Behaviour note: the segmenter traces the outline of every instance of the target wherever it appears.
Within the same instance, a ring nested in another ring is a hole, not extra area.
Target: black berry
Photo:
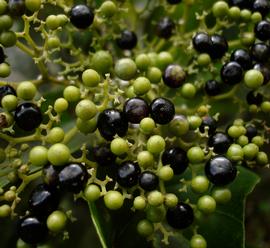
[[[217,153],[222,154],[220,153],[225,153],[231,144],[232,142],[231,138],[224,133],[220,132],[218,132],[213,135],[209,137],[208,144],[209,146],[214,148],[214,152]]]
[[[208,161],[205,166],[205,173],[210,182],[218,186],[221,186],[226,185],[230,183],[235,179],[237,172],[237,170],[230,160],[223,156],[219,155],[217,155]]]
[[[14,88],[9,85],[3,85],[5,86],[0,86],[0,105],[1,107],[1,102],[3,97],[7,95],[15,95],[16,97],[16,92]]]
[[[267,21],[267,20],[263,20],[256,24],[255,28],[254,26],[254,31],[256,38],[257,38],[263,41],[269,40],[270,38],[270,22]]]
[[[269,13],[270,9],[270,4],[269,0],[255,0],[253,4],[253,8],[252,8],[254,12],[258,12],[261,13],[262,17],[264,17]]]
[[[174,64],[172,65],[168,65],[165,70],[163,74],[163,83],[172,88],[178,88],[184,84],[186,78],[186,74],[182,67],[178,65],[174,65]]]
[[[168,17],[164,17],[164,18],[160,20],[157,24],[156,31],[158,36],[162,38],[167,39],[171,37],[175,26],[174,22],[169,18]]]
[[[229,3],[230,1],[230,5],[239,7],[241,9],[251,9],[252,7],[253,0],[230,0]]]
[[[223,66],[221,70],[221,77],[223,82],[230,85],[234,85],[241,82],[243,74],[243,70],[240,64],[236,62],[232,61],[223,65]]]
[[[215,34],[210,37],[211,44],[209,52],[209,56],[210,55],[212,59],[218,59],[223,57],[228,50],[228,44],[226,40],[223,36],[216,34]]]
[[[140,172],[141,172],[140,168],[138,164],[131,161],[124,161],[118,169],[117,174],[117,181],[119,184],[120,185],[127,188],[135,186],[137,184]]]
[[[83,165],[73,163],[68,165],[67,165],[60,171],[59,176],[59,184],[61,188],[70,192],[77,193],[79,193],[83,188],[88,178],[88,175],[86,169]]]
[[[117,39],[116,42],[119,48],[123,49],[127,49],[129,50],[133,49],[136,46],[137,42],[137,37],[135,33],[131,31],[127,30],[123,30],[125,31],[122,31],[120,38]]]
[[[215,80],[209,80],[205,83],[205,87],[204,88],[207,95],[211,96],[215,96],[219,94],[220,94],[221,90],[221,87],[219,82]]]
[[[25,1],[23,0],[10,0],[8,1],[9,13],[13,16],[22,16],[25,12],[26,8],[25,5]]]
[[[200,53],[209,53],[209,52],[211,48],[211,41],[210,37],[207,33],[201,32],[197,33],[196,33],[192,40],[193,46],[196,51]]]
[[[188,166],[188,161],[187,156],[185,151],[180,148],[176,147],[172,147],[174,148],[169,148],[164,151],[162,155],[162,163],[165,167],[165,165],[170,165],[174,172],[174,174],[178,175],[184,172]]]
[[[175,114],[175,108],[173,103],[167,99],[163,98],[160,97],[153,100],[150,106],[150,112],[152,117],[157,124],[168,124],[173,118]]]
[[[254,91],[251,91],[247,94],[246,99],[248,104],[250,105],[254,104],[258,106],[263,102],[263,95],[259,93],[255,93]]]
[[[237,49],[233,51],[231,55],[230,60],[233,61],[237,62],[244,70],[247,70],[251,68],[252,66],[252,59],[248,51],[244,49]]]
[[[149,107],[147,103],[144,99],[137,97],[133,97],[125,102],[123,109],[124,114],[125,114],[128,121],[132,123],[140,123],[141,120],[149,115]]]
[[[264,62],[268,61],[270,54],[270,48],[267,44],[261,43],[255,43],[251,48],[251,53],[254,59],[259,62]]]
[[[110,147],[109,145],[104,145],[102,146],[96,147],[93,149],[93,153],[94,161],[98,163],[101,166],[109,166],[113,165],[116,159],[116,155],[115,155],[111,152]]]
[[[4,51],[2,47],[0,47],[0,63],[3,63],[5,61],[6,55],[5,56]],[[2,87],[3,87],[3,86],[2,85]]]
[[[70,20],[73,25],[79,29],[85,29],[89,27],[93,22],[94,18],[94,14],[92,10],[87,6],[82,4],[81,4],[74,6],[71,10],[70,16]]]
[[[158,179],[157,175],[150,171],[143,171],[139,177],[139,184],[141,188],[147,191],[151,191],[157,188],[159,183],[159,177]]]
[[[194,215],[193,210],[190,205],[187,204],[182,202],[179,202],[176,206],[167,210],[166,218],[169,225],[176,229],[184,229],[191,225],[192,224],[194,219]]]
[[[170,4],[177,4],[181,2],[183,0],[168,0],[166,1]]]
[[[246,134],[245,134],[248,138],[251,143],[252,138],[256,136],[258,133],[257,129],[256,127],[252,125],[248,125],[247,127],[246,125]]]
[[[208,134],[212,134],[216,131],[217,125],[217,121],[213,118],[210,116],[205,116],[202,118],[202,122],[199,128],[200,132],[203,133],[204,133],[207,126],[208,129]]]
[[[98,116],[97,127],[100,133],[104,138],[111,141],[116,134],[122,137],[125,136],[126,133],[128,129],[128,122],[126,116],[121,112],[115,109],[106,109]]]
[[[39,108],[39,107],[34,104],[29,102],[24,102],[26,103],[23,103],[18,106],[17,107],[15,111],[14,118],[16,122],[17,125],[22,129],[26,131],[31,131],[38,127],[41,124],[42,120],[42,114]]]

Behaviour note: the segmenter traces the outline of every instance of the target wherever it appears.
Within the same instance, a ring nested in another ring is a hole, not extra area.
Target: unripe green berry
[[[32,247],[23,241],[24,240],[18,239],[16,244],[16,248],[30,248]]]
[[[178,137],[183,135],[187,133],[189,130],[189,123],[187,119],[184,115],[175,115],[173,119],[169,124],[169,129],[170,131],[173,135]]]
[[[164,206],[162,205],[158,206],[149,206],[146,211],[146,218],[150,221],[154,223],[161,222],[162,222],[166,214],[166,211]]]
[[[63,94],[64,98],[69,102],[76,102],[80,100],[81,96],[79,88],[78,88],[74,86],[68,86],[64,89]]]
[[[237,139],[237,143],[241,146],[244,146],[248,144],[249,142],[248,137],[244,135],[242,135]]]
[[[224,204],[228,203],[231,199],[232,195],[230,189],[226,188],[215,188],[212,193],[212,196],[218,204]]]
[[[252,143],[256,144],[259,148],[260,147],[263,146],[264,142],[264,138],[260,136],[256,136],[252,138]]]
[[[67,222],[67,217],[65,213],[61,211],[57,210],[56,210],[49,215],[47,219],[47,226],[50,231],[54,232],[58,232],[62,231],[65,227]]]
[[[103,2],[99,9],[99,10],[101,14],[102,15],[107,18],[109,18],[113,16],[117,11],[117,7],[113,1],[107,1]]]
[[[9,205],[5,204],[3,205],[1,205],[0,208],[0,218],[2,218],[10,216],[11,212],[11,207]]]
[[[228,159],[230,159],[232,161],[239,161],[243,160],[244,154],[244,152],[241,146],[237,144],[234,144],[230,145],[230,146],[227,151],[227,155]]]
[[[257,12],[254,12],[251,17],[252,22],[255,24],[261,21],[262,20],[262,16],[261,13]]]
[[[67,164],[70,158],[70,152],[69,148],[65,145],[61,143],[57,143],[53,145],[48,149],[48,159],[53,165],[58,166]]]
[[[257,165],[262,166],[264,166],[268,164],[268,157],[266,153],[261,151],[259,152],[258,153],[256,157],[256,161]]]
[[[98,200],[101,194],[100,189],[97,185],[93,184],[89,184],[91,185],[87,185],[84,191],[84,195],[87,201],[93,202],[94,201]]]
[[[141,71],[146,71],[150,65],[151,62],[149,57],[145,54],[140,54],[136,57],[135,61],[137,68]]]
[[[85,86],[90,87],[94,87],[99,86],[97,85],[101,82],[101,78],[100,76],[95,70],[91,69],[88,69],[84,71],[82,75],[82,82],[83,82]]]
[[[60,25],[59,19],[58,19],[56,15],[49,15],[46,19],[46,25],[49,29],[53,30],[57,29]]]
[[[204,158],[204,154],[203,150],[199,147],[192,147],[188,150],[187,154],[188,160],[189,158],[190,163],[195,164],[203,162]]]
[[[16,32],[10,31],[5,31],[1,33],[0,38],[0,43],[5,47],[11,47],[15,45],[17,41],[17,37],[15,33]]]
[[[169,166],[165,166],[161,167],[158,173],[159,178],[164,181],[169,181],[173,178],[174,174],[173,169]]]
[[[110,145],[110,148],[112,152],[113,153],[118,156],[120,156],[128,152],[129,148],[127,141],[122,138],[117,138],[113,139]]]
[[[77,118],[76,122],[76,126],[80,132],[82,132],[84,134],[92,133],[96,130],[97,126],[97,122],[96,118],[93,118],[89,120],[85,121],[79,118]]]
[[[54,109],[57,113],[61,113],[67,110],[68,109],[68,105],[69,105],[67,100],[64,98],[60,98],[56,99],[56,100],[54,104]]]
[[[209,180],[204,176],[199,176],[201,175],[194,177],[191,182],[191,187],[194,192],[199,193],[204,193],[208,190],[209,186]]]
[[[151,66],[155,66],[156,67],[157,66],[158,54],[155,52],[151,52],[146,55],[149,57],[149,58],[151,62]]]
[[[149,117],[146,117],[142,119],[140,123],[140,128],[143,132],[143,133],[147,134],[151,134],[155,128],[156,127],[155,123],[153,119]]]
[[[51,36],[53,37],[49,37],[47,43],[47,44],[50,49],[57,48],[59,47],[61,43],[58,37],[56,36]]]
[[[240,17],[241,11],[239,7],[234,6],[230,8],[228,13],[229,13],[230,18],[234,20],[238,20]]]
[[[25,100],[31,100],[35,97],[37,90],[36,86],[31,82],[27,81],[23,82],[21,82],[18,86],[16,90],[18,97],[19,97]]]
[[[26,8],[32,12],[38,11],[40,9],[41,5],[41,0],[25,0],[25,4]]]
[[[131,80],[135,76],[137,71],[137,67],[135,63],[132,59],[128,58],[123,58],[119,60],[118,60],[115,66],[115,72],[118,77],[123,80]]]
[[[241,19],[245,22],[247,22],[251,19],[251,15],[252,15],[251,11],[247,9],[243,9],[242,11],[241,9],[240,15]]]
[[[150,236],[154,231],[154,227],[152,223],[150,221],[146,220],[140,220],[137,225],[137,231],[141,236],[146,237]]]
[[[69,20],[69,18],[64,14],[59,14],[56,16],[60,26],[62,26],[66,24]]]
[[[194,97],[196,93],[196,88],[193,84],[189,83],[185,83],[182,87],[181,90],[181,94],[184,98],[189,99],[195,98]]]
[[[83,120],[89,120],[93,118],[96,114],[97,112],[97,108],[95,104],[90,100],[86,99],[82,100],[76,105],[75,111],[76,115],[76,116]]]
[[[133,207],[137,210],[141,210],[145,209],[146,205],[146,200],[145,198],[141,196],[137,196],[137,198],[136,196],[133,202]]]
[[[144,168],[148,168],[153,166],[154,164],[154,158],[152,154],[148,151],[142,151],[138,153],[137,157],[137,161],[140,167]]]
[[[157,154],[162,152],[165,148],[165,141],[162,136],[157,135],[153,135],[155,136],[152,136],[148,139],[147,144],[147,149],[150,153]]]
[[[203,236],[198,234],[194,234],[196,235],[193,235],[190,241],[190,248],[207,248],[207,243]]]
[[[151,83],[156,84],[160,82],[162,77],[162,73],[160,69],[156,67],[150,67],[147,71],[147,78],[149,79]]]
[[[171,193],[167,193],[165,196],[165,205],[170,208],[174,207],[176,206],[178,202],[178,198],[175,194]]]
[[[12,17],[6,14],[5,15],[1,15],[0,18],[0,28],[1,32],[3,30],[9,30],[13,25],[13,21]]]
[[[237,138],[241,136],[242,134],[243,136],[243,133],[240,127],[238,126],[234,126],[234,125],[230,127],[229,128],[227,132],[229,136],[233,138]]]
[[[11,202],[15,200],[16,198],[16,193],[14,191],[10,190],[9,190],[5,192],[4,195],[4,200],[9,201],[7,202]]]
[[[198,128],[201,124],[202,123],[202,119],[198,116],[188,116],[187,120],[188,119],[190,129],[194,130]]]
[[[111,191],[113,190],[109,191],[108,191],[104,197],[104,202],[106,207],[112,210],[116,210],[122,207],[123,203],[124,203],[124,199],[122,194],[121,193],[117,191]]]
[[[6,111],[10,111],[14,110],[17,106],[18,102],[17,97],[13,95],[7,95],[3,97],[1,101],[2,106]]]
[[[270,101],[265,101],[263,102],[262,102],[261,106],[260,106],[262,111],[265,113],[269,113],[270,111]]]
[[[5,78],[9,76],[11,72],[11,69],[9,64],[5,63],[1,63],[0,66],[0,77]]]
[[[134,93],[137,95],[143,95],[147,93],[151,88],[151,84],[149,80],[145,77],[139,77],[134,81],[133,85]]]
[[[5,0],[1,0],[0,3],[0,15],[4,14],[6,11],[8,7],[8,5],[6,1]]]
[[[244,76],[244,82],[247,87],[252,89],[256,89],[260,87],[263,84],[264,78],[261,72],[257,70],[253,69],[251,69],[246,72]]]
[[[224,17],[229,12],[229,8],[228,4],[224,1],[219,1],[215,2],[215,3],[212,8],[213,13],[215,17]]]
[[[61,143],[59,142],[63,141],[65,134],[63,129],[59,127],[55,127],[51,129],[48,134],[46,138],[46,141],[52,144],[57,143]]]
[[[148,203],[152,206],[157,206],[161,205],[164,201],[164,197],[162,193],[156,190],[155,191],[151,191],[148,195],[147,197]]]
[[[247,32],[240,34],[240,38],[241,42],[244,46],[249,46],[253,44],[255,40],[255,36],[253,32]]]
[[[168,65],[173,63],[173,58],[171,54],[169,52],[163,51],[164,52],[160,52],[157,57],[157,64],[158,68],[161,68],[159,69],[164,70]]]
[[[204,213],[205,214],[209,214],[214,212],[216,208],[216,202],[214,198],[208,195],[205,195],[201,197],[198,200],[197,205],[198,209]]]
[[[110,70],[113,64],[113,60],[111,54],[107,51],[100,50],[95,53],[90,61],[93,69],[94,69],[99,73],[103,75],[110,72]]]
[[[29,154],[29,160],[32,165],[37,166],[37,167],[46,165],[48,161],[48,151],[46,147],[42,146],[36,146],[32,148]]]
[[[210,64],[211,62],[211,58],[207,53],[203,53],[199,55],[197,59],[197,62],[199,66],[206,66]]]
[[[253,160],[257,155],[259,151],[259,147],[256,145],[252,143],[250,143],[248,144],[243,147],[244,157],[245,159],[249,160]]]

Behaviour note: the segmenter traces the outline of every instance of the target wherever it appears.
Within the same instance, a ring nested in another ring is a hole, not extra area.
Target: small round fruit
[[[175,194],[171,193],[167,193],[165,196],[165,205],[170,208],[173,207],[175,207],[176,206],[178,202],[178,198]]]
[[[55,127],[51,129],[47,135],[46,140],[48,142],[52,144],[59,143],[64,139],[65,133],[63,129],[59,127]]]
[[[191,182],[191,187],[194,192],[199,193],[203,193],[207,191],[209,187],[209,180],[204,176],[199,176],[201,175],[194,177]]]
[[[79,101],[81,96],[79,88],[75,87],[77,86],[69,85],[71,86],[68,86],[64,89],[63,94],[64,98],[69,102],[75,102]]]
[[[165,84],[171,88],[178,88],[181,86],[182,86],[186,79],[186,74],[182,67],[180,65],[170,64],[172,65],[168,65],[165,70],[163,76],[163,80],[164,84]]]
[[[136,75],[137,69],[137,67],[135,63],[132,59],[128,58],[122,58],[116,62],[115,68],[115,72],[118,77],[123,80],[128,80],[132,79]]]
[[[143,133],[147,134],[151,134],[155,128],[156,126],[156,125],[153,119],[149,117],[145,117],[147,118],[143,118],[140,122],[140,128]]]
[[[16,96],[12,95],[7,95],[3,97],[1,103],[2,106],[5,110],[10,112],[16,109],[18,102],[18,100]]]
[[[103,75],[104,75],[109,72],[110,72],[111,68],[113,64],[113,59],[111,55],[108,51],[101,50],[94,53],[94,54],[90,61],[93,68],[94,69],[99,73]]]
[[[61,211],[57,210],[56,210],[49,215],[47,219],[47,227],[50,231],[54,232],[58,232],[62,231],[65,227],[67,222],[67,217],[65,213]]]
[[[247,70],[251,68],[252,66],[252,59],[248,51],[244,49],[237,49],[233,51],[230,58],[231,61],[234,61],[241,65],[241,67],[245,70]]]
[[[152,191],[148,194],[147,199],[147,200],[149,204],[149,205],[154,206],[160,206],[164,201],[164,195],[160,192],[156,190],[155,190],[153,191]]]
[[[29,100],[33,99],[35,95],[37,90],[35,85],[31,82],[27,81],[23,82],[21,82],[18,86],[16,90],[18,97],[19,97],[25,100]]]
[[[223,65],[223,66],[220,73],[221,74],[221,78],[222,80],[225,84],[234,85],[238,83],[242,80],[243,72],[241,65],[234,61],[232,61]]]
[[[114,139],[113,139],[110,145],[110,148],[112,152],[113,153],[117,156],[120,156],[127,153],[129,149],[129,147],[127,141],[121,138],[116,138]]]
[[[161,38],[168,39],[172,36],[175,25],[173,21],[168,17],[165,17],[158,21],[156,28],[156,31],[157,35]]]
[[[104,202],[106,207],[112,210],[116,210],[121,208],[122,207],[124,202],[124,198],[122,194],[121,193],[117,191],[111,191],[113,190],[109,191],[108,191],[104,197]]]
[[[92,202],[98,200],[101,194],[100,188],[97,185],[93,184],[89,184],[91,185],[87,185],[84,191],[84,195],[87,201]]]
[[[149,236],[154,232],[154,228],[153,224],[149,221],[145,219],[146,220],[142,220],[138,222],[137,226],[137,230],[140,235],[144,237],[148,237]]]
[[[259,22],[255,25],[254,30],[254,31],[256,38],[260,39],[261,41],[265,41],[270,39],[270,22],[266,20],[263,20]]]
[[[194,234],[196,235],[193,235],[190,241],[190,247],[193,248],[207,248],[207,243],[203,236],[198,234]]]
[[[140,172],[141,172],[140,168],[137,163],[130,161],[126,161],[121,164],[117,171],[117,181],[121,186],[129,188],[134,186],[137,184],[139,177]]]
[[[136,79],[133,84],[133,89],[135,94],[138,95],[143,95],[147,93],[151,88],[151,83],[148,78],[144,77],[140,77],[136,78]]]
[[[204,213],[205,214],[210,214],[214,212],[216,208],[216,202],[214,198],[208,195],[205,195],[201,197],[198,200],[197,205],[198,209]]]
[[[202,119],[201,125],[199,127],[200,132],[203,133],[204,133],[206,129],[208,130],[208,134],[214,134],[215,131],[217,127],[217,122],[213,117],[209,116],[204,116]]]
[[[244,82],[247,87],[252,89],[256,89],[260,87],[263,84],[264,80],[263,74],[259,71],[254,69],[251,69],[246,72],[244,76]]]
[[[144,189],[146,191],[151,191],[157,188],[157,187],[159,183],[159,177],[158,179],[157,175],[150,171],[145,171],[141,173],[139,177],[139,183],[140,187]]]
[[[91,119],[95,116],[97,112],[97,108],[95,104],[90,100],[86,99],[83,100],[82,100],[76,105],[75,112],[77,117],[81,119],[86,121]]]
[[[82,81],[85,86],[90,87],[94,87],[99,86],[97,85],[101,82],[101,78],[97,71],[96,71],[92,69],[88,69],[84,71],[82,75]]]
[[[153,166],[154,164],[154,156],[148,151],[142,151],[138,153],[137,157],[137,161],[139,165],[140,166],[144,168],[148,168]]]
[[[229,147],[232,142],[231,138],[227,135],[226,134],[221,132],[218,132],[213,135],[209,137],[208,144],[208,146],[215,148],[213,150],[214,152],[219,154],[221,153],[225,153]]]
[[[201,32],[197,33],[196,33],[192,40],[193,46],[196,51],[200,53],[209,53],[211,46],[211,41],[210,37],[207,33]]]
[[[230,190],[231,189],[225,188],[215,188],[212,193],[212,196],[218,204],[225,204],[229,202],[231,200],[232,194]]]
[[[187,152],[187,157],[190,163],[195,164],[203,162],[205,156],[203,151],[200,147],[194,146],[196,147],[191,147]]]
[[[0,66],[0,77],[4,78],[8,77],[11,73],[11,66],[9,64],[5,63],[1,63]]]
[[[69,105],[67,100],[64,98],[60,98],[56,99],[56,100],[54,104],[54,109],[57,113],[61,113],[67,110]]]
[[[163,204],[159,206],[148,206],[146,210],[146,218],[150,221],[154,223],[162,222],[164,219],[166,214],[166,210]]]
[[[70,158],[70,152],[69,148],[65,145],[61,143],[57,143],[53,145],[48,149],[48,160],[54,165],[58,166],[62,165],[67,164]]]
[[[25,4],[26,8],[32,12],[38,11],[40,9],[41,5],[41,0],[25,0]]]
[[[164,166],[160,168],[158,172],[158,175],[161,180],[165,181],[169,181],[173,178],[174,174],[174,173],[173,169],[169,166]]]
[[[120,36],[117,40],[116,38],[116,43],[119,48],[124,49],[130,50],[134,48],[137,44],[137,38],[136,34],[133,31],[125,30],[123,31],[122,31]]]
[[[47,157],[48,152],[47,148],[43,146],[36,146],[32,148],[29,154],[29,160],[32,165],[37,166],[43,166],[47,164],[48,160],[48,155]]]
[[[161,153],[165,148],[165,141],[162,136],[156,135],[154,135],[150,137],[147,142],[146,147],[147,145],[147,150],[152,153],[155,154]]]
[[[108,166],[113,165],[116,159],[116,155],[112,153],[112,152],[109,145],[102,145],[104,146],[94,147],[93,151],[93,155],[94,161],[98,163],[98,165],[103,166]]]
[[[141,210],[145,209],[146,205],[147,205],[146,203],[146,199],[142,196],[138,196],[134,198],[133,207],[137,210]]]
[[[73,25],[79,29],[85,29],[89,27],[93,22],[94,18],[94,13],[88,6],[81,4],[80,4],[72,7],[70,14],[70,21]]]

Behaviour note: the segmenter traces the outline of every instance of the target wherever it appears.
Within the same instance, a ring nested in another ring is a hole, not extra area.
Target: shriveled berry
[[[163,76],[163,82],[168,86],[171,88],[178,88],[184,84],[186,78],[186,74],[182,67],[178,65],[174,64],[170,64],[172,65],[168,65],[165,70]]]
[[[156,31],[158,36],[165,39],[169,39],[172,35],[173,31],[175,27],[175,25],[173,21],[168,17],[163,17],[157,24]]]
[[[137,163],[135,163],[131,161],[124,161],[118,169],[117,174],[117,181],[120,185],[124,187],[128,187],[128,188],[136,185],[137,184],[140,172],[140,168]]]
[[[94,14],[92,10],[87,6],[82,4],[78,4],[80,5],[75,5],[71,10],[70,16],[70,20],[73,25],[79,29],[85,29],[89,27],[93,22],[94,18]]]
[[[139,177],[139,183],[140,187],[147,191],[151,191],[157,188],[158,184],[159,184],[159,180],[157,175],[150,171],[143,171]]]
[[[116,42],[119,48],[124,49],[130,50],[134,48],[137,44],[137,37],[136,35],[133,31],[125,30],[121,32],[121,36],[116,40]]]
[[[56,167],[52,165],[49,164],[43,168],[43,179],[46,184],[50,187],[56,187],[58,185],[58,181],[59,167]]]
[[[209,137],[208,144],[209,146],[214,148],[214,152],[217,153],[225,153],[229,147],[232,142],[231,138],[227,135],[226,134],[221,132],[218,132],[213,135]]]

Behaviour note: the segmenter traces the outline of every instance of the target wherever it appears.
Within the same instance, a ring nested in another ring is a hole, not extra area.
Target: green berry
[[[11,72],[11,68],[9,64],[5,63],[1,63],[0,66],[0,77],[5,78],[9,76]]]
[[[49,15],[46,19],[46,25],[49,29],[53,30],[57,29],[60,25],[59,19],[58,19],[56,15]]]
[[[156,84],[160,82],[162,77],[162,73],[160,69],[156,67],[150,67],[147,71],[147,78],[149,79],[151,83]]]
[[[149,168],[153,166],[154,164],[154,158],[152,154],[148,151],[142,151],[138,153],[137,157],[137,161],[140,167],[145,168]]]
[[[215,17],[224,17],[229,12],[229,8],[228,4],[224,1],[219,1],[215,2],[215,3],[212,8],[213,13]]]
[[[233,138],[237,138],[241,136],[242,134],[243,136],[243,132],[240,126],[236,126],[232,125],[234,126],[229,127],[228,131],[227,131],[229,136]]]
[[[47,164],[48,160],[48,149],[43,146],[36,146],[32,148],[29,154],[29,160],[32,165],[37,166],[43,166]]]
[[[70,158],[70,152],[69,148],[65,145],[60,143],[56,143],[49,148],[48,153],[48,159],[53,165],[58,166],[67,164]]]
[[[157,206],[161,205],[164,201],[164,197],[162,193],[158,191],[153,191],[149,193],[147,197],[148,203],[152,206]]]
[[[268,157],[266,153],[261,151],[259,152],[258,153],[256,157],[256,161],[257,165],[262,166],[264,166],[268,164]]]
[[[134,81],[133,85],[134,93],[137,95],[143,95],[147,93],[151,88],[151,84],[149,80],[145,77],[139,77]]]
[[[38,11],[40,9],[41,5],[41,0],[25,0],[25,4],[26,8],[32,12]]]
[[[243,147],[244,157],[247,160],[253,160],[257,155],[259,151],[259,147],[256,145],[252,143],[250,143],[248,144]]]
[[[100,189],[97,185],[93,184],[89,184],[91,185],[87,185],[84,191],[84,195],[87,201],[93,202],[94,201],[98,200],[101,194]]]
[[[5,0],[1,0],[0,3],[0,15],[4,14],[6,11],[8,7],[8,5],[6,1]]]
[[[270,101],[265,101],[263,102],[262,102],[261,106],[260,106],[262,111],[265,113],[269,113],[270,111]]]
[[[251,15],[251,19],[254,24],[255,24],[261,21],[262,20],[262,16],[261,13],[257,12],[255,12]]]
[[[108,191],[104,197],[104,202],[106,207],[112,210],[116,210],[122,207],[123,203],[124,203],[124,199],[122,194],[121,193],[117,191],[111,191],[113,190],[109,191]]]
[[[158,68],[159,68],[163,71],[167,66],[173,63],[173,58],[171,54],[169,52],[163,51],[164,52],[160,52],[157,57],[157,64]]]
[[[13,25],[13,20],[11,16],[7,15],[1,15],[0,18],[0,30],[9,30]]]
[[[18,101],[16,96],[12,95],[7,95],[2,98],[1,102],[3,109],[5,109],[7,111],[11,111],[15,110],[16,106],[17,108]]]
[[[82,82],[83,82],[85,86],[90,87],[94,87],[99,86],[97,85],[101,82],[101,78],[99,74],[94,70],[92,69],[88,69],[84,71],[82,75]]]
[[[120,156],[128,152],[129,148],[127,141],[122,138],[116,138],[113,140],[112,141],[110,145],[110,148],[112,152],[113,153],[118,156]]]
[[[187,154],[188,160],[189,158],[190,163],[195,164],[203,162],[204,158],[204,154],[203,150],[199,147],[192,147],[188,150]]]
[[[165,205],[170,208],[174,207],[176,206],[178,202],[178,198],[175,194],[171,193],[167,193],[165,196]]]
[[[188,116],[187,120],[188,119],[190,129],[194,130],[198,128],[201,124],[202,123],[202,119],[198,116]]]
[[[230,8],[228,14],[229,12],[229,16],[232,18],[230,19],[237,20],[240,18],[241,11],[239,7],[234,6]]]
[[[252,89],[256,89],[260,87],[263,84],[264,78],[262,74],[259,70],[251,69],[246,72],[244,76],[244,82],[247,87]]]
[[[187,133],[189,130],[189,123],[187,119],[184,115],[176,115],[173,120],[169,123],[169,129],[170,131],[173,135],[178,137],[183,135]]]
[[[224,204],[228,203],[231,199],[232,194],[231,193],[230,189],[226,188],[215,188],[212,193],[212,196],[218,204]]]
[[[46,140],[48,142],[52,144],[57,143],[61,143],[59,142],[63,141],[65,134],[63,129],[59,127],[55,127],[51,129],[47,135]]]
[[[56,36],[51,36],[53,37],[49,37],[47,41],[47,44],[50,49],[57,48],[59,47],[61,43],[58,37]]]
[[[161,221],[165,218],[166,212],[165,207],[162,205],[158,206],[149,206],[146,211],[146,218],[150,221],[154,223],[161,222],[163,222]]]
[[[86,99],[83,100],[82,100],[76,105],[75,112],[77,117],[81,119],[86,121],[91,119],[95,116],[97,112],[97,108],[95,104],[90,100]]]
[[[57,210],[56,210],[49,215],[47,219],[47,226],[50,231],[54,232],[58,232],[62,231],[65,227],[67,222],[67,217],[65,213],[61,211]]]
[[[80,132],[82,132],[84,134],[92,133],[96,130],[97,126],[97,122],[96,118],[93,118],[89,120],[85,121],[79,118],[77,118],[76,122],[76,126]]]
[[[241,34],[240,33],[240,37],[241,43],[245,46],[251,46],[253,44],[255,40],[255,36],[253,32],[245,32]]]
[[[157,135],[153,135],[155,136],[151,136],[148,140],[146,146],[147,144],[147,149],[150,153],[157,154],[162,152],[165,148],[165,141],[162,136]]]
[[[67,100],[64,98],[60,98],[56,99],[56,100],[54,104],[54,109],[57,113],[61,113],[67,110],[68,109],[68,105],[69,105]]]
[[[135,76],[137,71],[137,67],[135,63],[132,59],[128,58],[123,58],[119,60],[118,60],[115,66],[115,72],[118,77],[123,80],[131,80]]]
[[[214,198],[208,195],[205,195],[203,196],[198,199],[197,206],[199,210],[205,214],[209,214],[214,212],[216,208],[216,202]]]
[[[248,22],[251,18],[252,12],[250,10],[244,9],[242,11],[241,9],[240,15],[241,19],[245,22]]]
[[[152,118],[148,117],[144,118],[143,118],[140,123],[140,129],[141,129],[143,133],[148,134],[152,133],[156,126],[154,120]]]
[[[210,64],[211,63],[211,59],[210,55],[206,54],[207,53],[203,53],[199,55],[197,59],[198,65],[201,66],[206,66]]]
[[[164,181],[169,181],[173,178],[174,174],[173,169],[169,166],[165,166],[161,167],[158,173],[159,178]]]
[[[95,53],[90,61],[93,68],[94,69],[99,73],[100,73],[103,75],[110,72],[110,70],[113,64],[113,60],[111,55],[110,53],[106,51],[100,50]]]
[[[113,16],[117,11],[117,7],[113,1],[107,1],[103,2],[99,9],[99,10],[101,14],[102,15],[107,18],[109,18]]]
[[[151,66],[157,66],[158,54],[154,52],[151,52],[146,55],[149,57],[149,58],[151,62]]]
[[[230,145],[230,146],[227,151],[227,155],[228,159],[230,159],[232,161],[239,161],[243,160],[244,156],[244,152],[241,146],[237,144],[234,144]]]
[[[23,82],[21,82],[18,86],[16,91],[18,96],[19,97],[25,100],[31,100],[35,97],[37,90],[36,86],[31,82],[27,81]]]
[[[23,241],[24,240],[18,239],[16,244],[16,248],[31,248],[31,245],[28,244]]]
[[[193,235],[190,241],[190,248],[207,248],[207,243],[203,236],[198,234],[194,234],[196,235]]]
[[[146,200],[145,198],[141,196],[137,196],[137,198],[136,196],[133,202],[133,207],[137,210],[141,210],[145,209],[146,205]]]
[[[80,100],[81,96],[79,88],[78,88],[74,86],[68,86],[64,89],[63,94],[64,98],[69,102],[76,102]]]
[[[193,84],[189,83],[185,83],[182,87],[181,90],[181,94],[184,98],[189,99],[195,98],[194,97],[196,93],[196,88]]]
[[[0,208],[0,218],[2,218],[10,216],[11,212],[11,207],[9,205],[5,204],[3,205],[1,205]]]
[[[199,193],[204,193],[208,190],[209,186],[209,180],[204,176],[197,176],[193,178],[191,182],[191,187],[194,192]]]
[[[154,227],[152,223],[150,221],[146,220],[141,220],[137,225],[137,231],[141,236],[146,237],[150,236],[154,231]]]
[[[259,147],[263,146],[264,144],[264,138],[260,136],[256,136],[252,138],[252,143],[253,143]]]
[[[244,146],[249,143],[248,137],[244,135],[242,135],[237,139],[237,143],[241,146]]]
[[[135,58],[135,62],[137,67],[140,71],[146,71],[150,65],[151,62],[149,57],[145,54],[141,54],[139,55]]]

